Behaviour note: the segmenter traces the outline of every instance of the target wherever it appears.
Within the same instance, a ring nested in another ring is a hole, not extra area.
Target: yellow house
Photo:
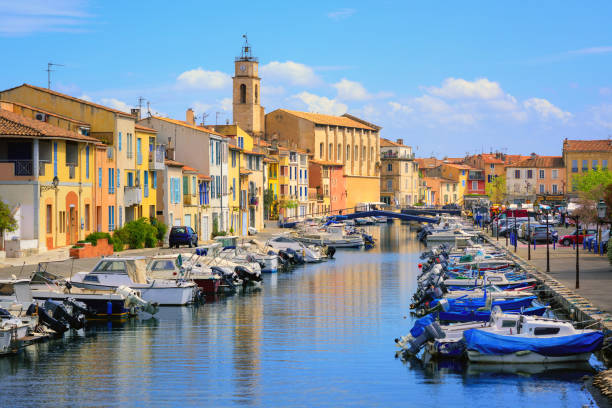
[[[239,202],[240,214],[237,226],[234,230],[238,235],[247,235],[249,227],[259,230],[263,230],[263,214],[264,166],[263,161],[265,153],[256,146],[254,138],[239,126],[235,125],[218,125],[214,127],[216,131],[230,138],[230,162],[227,169],[230,174],[230,203],[236,203],[235,192],[239,193],[238,198]],[[236,170],[234,162],[240,175],[235,185]],[[237,164],[234,160],[234,154],[239,154]],[[233,211],[230,225],[235,221]]]
[[[447,191],[449,197],[449,201],[460,205],[463,204],[463,198],[467,191],[467,187],[469,171],[472,167],[464,164],[446,163],[442,163],[440,167],[440,176],[442,177],[456,182],[456,184],[451,183],[446,186],[452,185],[453,191]]]
[[[229,193],[230,221],[229,221],[231,233],[238,233],[241,231],[240,226],[241,215],[240,196],[240,188],[241,182],[240,175],[241,153],[241,149],[236,145],[229,143],[229,151],[230,157],[228,165]]]
[[[93,210],[93,187],[95,180],[95,147],[100,143],[94,138],[55,126],[34,118],[24,116],[14,112],[0,109],[0,199],[14,209],[18,224],[18,229],[7,237],[7,255],[16,256],[74,244],[90,233],[94,231]]]
[[[140,188],[139,196],[140,202],[131,207],[126,207],[126,221],[144,217],[148,218],[156,216],[156,206],[157,200],[156,196],[157,188],[157,175],[156,171],[150,169],[150,164],[153,162],[152,157],[155,153],[156,141],[156,130],[139,125],[135,125],[135,160],[134,179],[138,181]]]
[[[268,218],[274,220],[278,219],[278,215],[279,185],[279,167],[278,158],[270,156],[264,158],[264,163],[267,163],[267,188],[270,192],[272,199],[270,206],[266,210],[268,213]]]
[[[568,186],[562,186],[561,190],[566,192],[569,197],[577,197],[576,187],[573,182],[573,176],[597,169],[609,169],[612,162],[612,142],[610,139],[596,140],[571,140],[565,139],[563,143],[563,159],[566,175],[565,179]]]

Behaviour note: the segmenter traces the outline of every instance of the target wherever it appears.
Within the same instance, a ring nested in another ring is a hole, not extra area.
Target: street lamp
[[[606,217],[607,211],[607,206],[604,200],[600,199],[597,205],[598,225],[598,235],[597,244],[599,248],[598,248],[597,252],[600,253],[601,246],[601,235],[602,237],[601,225]],[[604,252],[602,251],[601,251],[602,254]]]
[[[576,253],[576,279],[575,288],[579,290],[579,236],[579,217],[577,216],[573,216],[569,218],[576,220],[575,221],[576,229],[575,237]]]

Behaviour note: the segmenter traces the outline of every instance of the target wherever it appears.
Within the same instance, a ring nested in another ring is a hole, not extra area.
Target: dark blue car
[[[171,228],[169,239],[169,246],[178,248],[180,245],[197,246],[198,238],[197,234],[191,227],[181,226],[175,226]]]

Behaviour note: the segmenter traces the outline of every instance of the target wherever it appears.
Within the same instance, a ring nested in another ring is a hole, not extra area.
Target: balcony
[[[33,160],[6,160],[7,161],[1,161],[2,165],[3,163],[3,167],[7,166],[10,170],[8,171],[12,173],[16,176],[33,176]],[[12,169],[10,168],[12,163]]]
[[[165,149],[163,145],[156,145],[153,151],[149,155],[149,170],[164,170]]]
[[[476,172],[470,171],[468,175],[468,180],[472,181],[480,181],[484,180],[484,176],[482,172]]]
[[[197,195],[185,194],[183,196],[183,204],[189,206],[198,205],[199,201],[199,197]]]
[[[407,152],[401,153],[401,154],[396,151],[392,151],[388,150],[390,151],[385,151],[381,152],[381,158],[384,159],[397,159],[412,160],[416,157],[414,153],[405,153]]]
[[[139,187],[133,187],[125,186],[124,189],[124,203],[125,207],[128,207],[141,204],[142,200],[142,189]]]
[[[252,194],[249,198],[249,205],[253,206],[257,206],[259,203],[258,197],[253,195]]]

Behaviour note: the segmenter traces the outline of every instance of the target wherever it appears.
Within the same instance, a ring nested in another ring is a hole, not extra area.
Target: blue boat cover
[[[434,321],[435,315],[431,314],[417,320],[414,325],[412,329],[410,330],[410,334],[415,338],[419,336],[425,331],[425,327],[433,323]]]
[[[564,356],[591,352],[595,351],[601,347],[604,337],[603,333],[597,331],[574,335],[553,337],[521,337],[514,335],[504,335],[496,334],[477,329],[471,329],[464,332],[463,336],[468,350],[474,350],[483,354],[496,355],[502,355],[514,353],[519,351],[528,350],[546,356]]]

